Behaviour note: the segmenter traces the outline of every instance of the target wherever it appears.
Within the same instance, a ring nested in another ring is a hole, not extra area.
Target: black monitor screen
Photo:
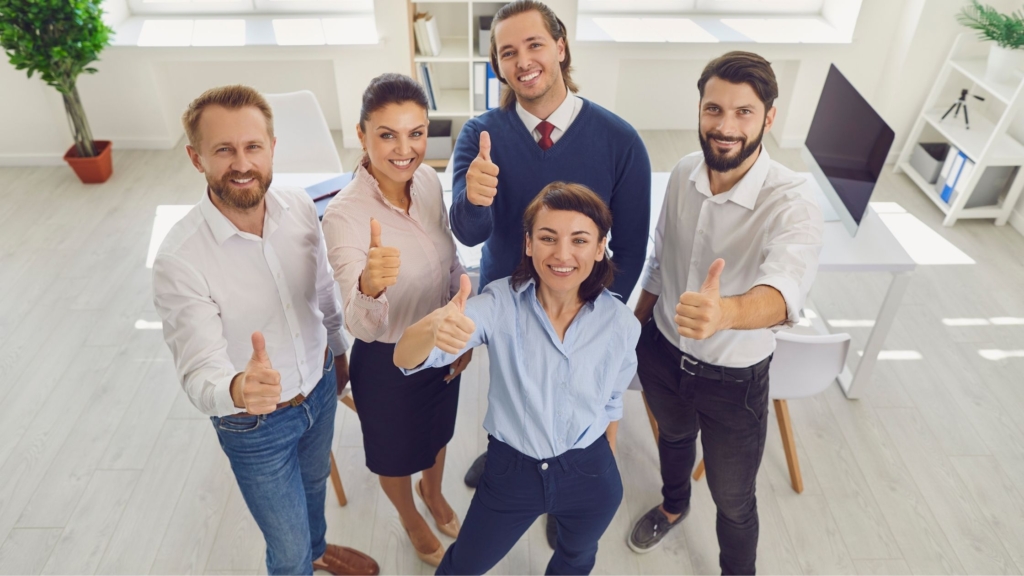
[[[806,146],[850,214],[859,226],[894,139],[894,132],[833,64],[829,71],[806,141]]]

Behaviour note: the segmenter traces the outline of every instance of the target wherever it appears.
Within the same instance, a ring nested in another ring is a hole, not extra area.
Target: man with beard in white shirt
[[[663,500],[638,520],[627,542],[636,553],[650,552],[688,513],[698,430],[701,436],[708,485],[717,509],[717,529],[722,574],[754,574],[758,533],[755,481],[763,452],[767,426],[769,365],[775,348],[774,329],[795,324],[817,271],[823,232],[823,218],[817,205],[804,196],[808,182],[771,159],[760,142],[773,125],[778,85],[769,63],[757,54],[731,52],[709,62],[700,79],[699,133],[702,151],[684,157],[672,172],[656,231],[654,255],[649,258],[641,281],[642,293],[634,313],[644,326],[637,346],[638,374],[651,411],[658,423]]]

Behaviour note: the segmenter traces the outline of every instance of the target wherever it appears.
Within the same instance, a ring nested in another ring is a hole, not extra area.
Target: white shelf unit
[[[473,64],[477,62],[488,62],[490,57],[478,55],[478,36],[479,16],[492,16],[506,2],[484,2],[473,0],[424,0],[415,2],[409,0],[411,59],[411,75],[417,79],[417,64],[431,62],[436,81],[440,88],[438,110],[430,111],[431,117],[452,119],[453,138],[457,135],[465,121],[487,111],[474,109],[472,88],[474,79]],[[424,56],[418,52],[412,24],[413,15],[428,11],[437,22],[442,39],[442,50],[439,56]]]
[[[997,205],[965,208],[985,169],[991,166],[1024,166],[1024,145],[1006,132],[1024,103],[1024,77],[1014,85],[996,83],[985,78],[986,54],[990,44],[980,42],[968,34],[961,34],[955,42],[899,156],[895,170],[904,172],[945,215],[943,225],[950,226],[960,219],[994,219],[997,225],[1005,225],[1024,186],[1024,168],[1018,168],[1017,173],[1007,192]],[[934,184],[928,182],[909,164],[912,153],[926,131],[939,136],[963,152],[976,164],[961,194],[955,196],[951,205],[941,199]],[[987,99],[983,103],[969,96],[970,128],[966,128],[963,117],[942,117],[964,88]],[[994,109],[1002,109],[995,121],[981,113]]]

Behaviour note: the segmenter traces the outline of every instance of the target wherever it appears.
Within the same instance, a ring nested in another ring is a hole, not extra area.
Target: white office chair
[[[272,109],[274,117],[274,129],[277,140],[274,157],[274,171],[282,173],[340,173],[344,171],[328,125],[314,94],[307,90],[289,93],[264,95]]]
[[[850,335],[845,333],[821,335],[815,334],[801,334],[788,331],[781,331],[776,334],[776,348],[769,372],[769,395],[773,400],[793,489],[802,494],[803,486],[788,407],[787,400],[812,396],[821,392],[833,382],[844,368],[850,344]],[[693,473],[694,480],[699,480],[704,474],[704,463],[702,459]],[[656,441],[658,437],[657,424],[648,407],[648,415]],[[629,389],[639,389],[639,380],[635,378]],[[645,407],[647,402],[644,396]]]

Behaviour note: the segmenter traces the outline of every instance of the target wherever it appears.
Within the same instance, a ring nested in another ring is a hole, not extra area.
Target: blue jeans
[[[245,501],[266,541],[266,563],[269,574],[312,574],[312,561],[326,551],[325,498],[337,400],[333,356],[329,356],[322,378],[300,406],[286,406],[266,415],[211,417],[222,448],[227,455]]]
[[[599,540],[611,521],[622,499],[623,490],[618,469],[606,438],[602,436],[588,448],[571,450],[548,460],[536,460],[493,438],[489,441],[485,470],[475,493],[457,541],[449,547],[435,574],[484,574],[500,561],[541,514],[548,513],[557,521],[558,531],[556,549],[547,566],[546,574],[589,574],[595,563]]]

